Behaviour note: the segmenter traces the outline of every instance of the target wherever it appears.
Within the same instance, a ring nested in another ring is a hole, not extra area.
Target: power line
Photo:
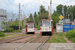
[[[13,4],[13,2],[12,2],[8,0],[10,2]],[[20,5],[18,5],[14,3],[14,4],[18,6]],[[26,11],[29,11],[26,9],[25,7]],[[24,5],[23,6],[24,8]]]
[[[39,0],[37,1],[42,5]]]
[[[11,4],[15,4],[15,5],[20,6],[18,5],[14,3],[9,0],[8,0]],[[25,8],[28,13],[30,11]],[[24,8],[24,5],[23,6]]]
[[[71,2],[72,0],[69,1],[64,3],[63,4]]]
[[[61,3],[62,5],[68,3],[72,1],[72,0],[69,1],[64,3]],[[57,5],[61,4],[59,3],[60,4],[54,3],[51,4]]]
[[[15,5],[20,6],[18,5],[8,0],[11,4],[15,4]]]
[[[25,5],[21,5],[27,10],[25,11],[30,11],[28,10],[23,6]]]

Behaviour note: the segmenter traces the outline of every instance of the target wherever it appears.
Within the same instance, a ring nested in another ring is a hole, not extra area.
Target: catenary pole
[[[51,20],[51,16],[52,8],[52,0],[50,0],[50,18]]]
[[[20,30],[20,2],[19,4],[19,32]]]

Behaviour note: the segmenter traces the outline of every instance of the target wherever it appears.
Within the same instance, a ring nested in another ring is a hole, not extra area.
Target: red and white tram
[[[49,19],[42,19],[40,22],[40,34],[42,35],[47,34],[51,34],[52,36],[53,30],[53,20]]]
[[[26,23],[26,33],[33,33],[34,34],[35,33],[35,29],[34,22],[30,21]]]

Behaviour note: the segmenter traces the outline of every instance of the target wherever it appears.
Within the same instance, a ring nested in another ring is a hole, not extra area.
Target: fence
[[[63,25],[63,32],[66,32],[70,30],[74,29],[75,25],[69,25],[65,24],[67,25]]]

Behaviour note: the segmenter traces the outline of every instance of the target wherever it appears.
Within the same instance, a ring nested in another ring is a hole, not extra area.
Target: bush
[[[67,38],[73,42],[75,42],[75,29],[68,31],[65,35]]]
[[[72,30],[71,30],[66,33],[66,37],[69,39],[73,38],[74,36],[75,38],[75,29],[74,29]]]
[[[22,33],[22,31],[16,30],[12,31],[14,32],[18,32]]]
[[[40,26],[35,24],[35,28],[37,28],[37,30],[40,30]]]
[[[3,32],[10,32],[14,31],[14,29],[10,27],[8,28],[7,26],[7,29]]]
[[[0,37],[4,37],[6,35],[4,33],[0,31]]]
[[[70,39],[70,40],[75,43],[75,37],[73,38]]]

